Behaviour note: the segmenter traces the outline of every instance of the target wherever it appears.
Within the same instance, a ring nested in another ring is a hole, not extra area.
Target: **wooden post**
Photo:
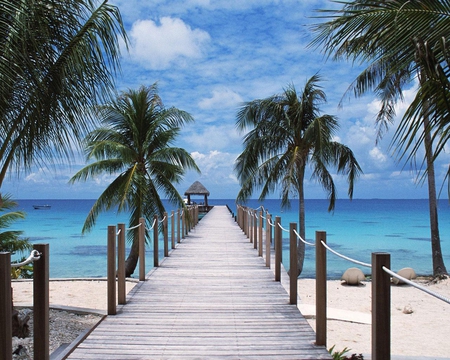
[[[164,238],[164,257],[168,257],[169,256],[169,252],[168,235],[168,221],[167,212],[164,212],[163,230]]]
[[[11,283],[11,254],[8,252],[0,252],[0,292],[1,294],[0,299],[0,360],[12,360],[12,314]]]
[[[181,241],[181,219],[180,209],[178,209],[177,212],[177,243],[180,243]]]
[[[254,249],[257,249],[258,241],[258,222],[257,211],[255,210],[254,209],[252,213],[253,223],[253,239]]]
[[[290,280],[290,304],[297,304],[297,275],[298,271],[297,260],[297,237],[294,231],[297,227],[296,223],[290,223],[290,227],[289,231],[290,237],[290,268],[289,272]]]
[[[188,210],[184,209],[183,208],[182,215],[182,239],[186,238],[185,237],[186,218],[186,211]]]
[[[275,281],[280,281],[281,279],[281,263],[282,255],[281,257],[282,247],[282,235],[281,231],[282,231],[279,225],[281,224],[281,218],[278,216],[276,216],[275,221],[275,270]]]
[[[115,242],[116,238],[116,226],[110,224],[108,227],[107,252],[107,308],[107,315],[116,315],[116,273],[115,252],[116,246]]]
[[[372,360],[390,360],[391,346],[390,340],[391,336],[390,315],[391,317],[390,275],[383,270],[383,266],[390,269],[390,254],[386,253],[372,253],[372,356]]]
[[[259,242],[258,246],[259,246],[258,252],[258,256],[262,257],[263,255],[263,216],[262,210],[260,210],[259,215]]]
[[[249,218],[248,209],[245,209],[244,212],[244,232],[247,237],[248,239],[249,237]]]
[[[158,234],[159,232],[158,215],[154,215],[153,230],[154,253],[154,267],[158,267],[159,265],[159,246],[158,241],[159,243]]]
[[[326,347],[327,339],[327,290],[326,275],[327,271],[326,256],[326,249],[321,242],[326,243],[326,231],[316,231],[316,307],[316,345]]]
[[[40,253],[40,259],[33,263],[33,300],[34,332],[34,358],[37,359],[50,360],[49,335],[49,244],[35,244],[33,248]]]
[[[271,232],[272,234],[270,222],[271,217],[269,213],[267,213],[266,216],[266,262],[266,267],[270,268],[270,264],[271,258],[270,260],[271,252]]]
[[[126,296],[125,273],[125,223],[118,223],[118,247],[117,249],[118,253],[117,258],[118,256],[118,269],[117,273],[118,287],[118,304],[126,304]]]
[[[171,212],[171,243],[172,249],[175,249],[175,214],[173,209]]]
[[[138,232],[139,238],[139,280],[141,281],[145,281],[145,219],[140,217],[139,222],[140,224]]]

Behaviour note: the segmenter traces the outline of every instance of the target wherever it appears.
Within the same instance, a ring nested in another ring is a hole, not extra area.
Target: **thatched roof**
[[[205,195],[209,196],[210,194],[210,193],[199,181],[195,181],[186,191],[184,194],[185,195]]]

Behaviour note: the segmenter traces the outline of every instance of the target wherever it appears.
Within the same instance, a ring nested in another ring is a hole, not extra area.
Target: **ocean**
[[[338,200],[334,212],[327,212],[328,200],[306,200],[306,240],[313,243],[316,230],[326,231],[328,245],[339,253],[359,261],[370,263],[372,252],[387,252],[391,254],[391,268],[395,271],[405,267],[411,267],[420,275],[432,274],[431,251],[428,210],[428,199],[411,200],[356,199],[354,200]],[[106,277],[106,252],[107,226],[125,222],[128,227],[128,216],[124,213],[118,214],[114,211],[101,214],[94,229],[90,233],[82,235],[81,231],[85,218],[95,200],[18,200],[18,209],[27,212],[26,219],[18,221],[9,229],[24,231],[24,235],[33,243],[48,243],[50,247],[50,278]],[[262,204],[273,217],[280,216],[283,227],[287,229],[290,222],[298,222],[298,201],[293,199],[291,209],[281,209],[279,200],[267,200],[262,203],[251,199],[246,205],[256,209]],[[450,272],[450,206],[448,200],[439,200],[439,212],[441,243],[445,264]],[[355,265],[329,252],[327,256],[327,274],[330,279],[339,278],[348,267],[358,267],[368,274],[370,269]],[[314,248],[307,246],[304,268],[301,277],[311,278],[315,276]],[[236,207],[234,199],[208,199],[209,205],[228,205],[236,215]],[[283,251],[284,267],[289,268],[289,241],[287,232],[283,232]],[[153,266],[153,246],[149,246],[146,252],[146,272]],[[51,205],[49,210],[35,210],[32,205]],[[160,260],[163,256],[163,243],[160,235]],[[167,203],[168,214],[174,208]],[[138,267],[133,276],[138,277]]]

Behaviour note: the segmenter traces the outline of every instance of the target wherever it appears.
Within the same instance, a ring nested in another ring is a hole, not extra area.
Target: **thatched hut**
[[[191,195],[197,195],[204,196],[204,205],[207,209],[208,205],[208,197],[210,193],[199,181],[195,181],[186,191],[184,194],[187,198],[187,204],[191,206]]]

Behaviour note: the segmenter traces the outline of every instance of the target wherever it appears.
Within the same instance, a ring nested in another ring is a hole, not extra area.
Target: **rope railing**
[[[157,219],[154,219],[153,223],[151,227],[148,229],[150,230],[154,229],[155,225],[157,221]]]
[[[299,239],[305,244],[313,247],[317,246],[313,243],[308,242],[301,237],[295,229],[293,231],[294,233],[297,237]]]
[[[328,250],[337,256],[342,258],[346,260],[354,263],[359,265],[371,268],[372,266],[371,264],[365,263],[351,258],[341,254],[329,247],[325,242],[321,241],[321,244]]]
[[[296,241],[295,236],[307,245],[315,246],[316,254],[316,345],[326,345],[326,333],[327,283],[326,256],[327,250],[345,260],[371,269],[372,297],[372,358],[387,359],[390,353],[390,332],[385,329],[390,329],[390,310],[390,290],[392,277],[449,304],[450,299],[402,276],[390,270],[390,254],[382,252],[373,252],[371,263],[363,262],[344,255],[334,250],[326,243],[326,231],[316,231],[316,243],[310,243],[304,240],[296,230],[295,223],[290,223],[290,231],[282,226],[280,217],[272,217],[268,214],[258,216],[267,221],[266,246],[266,263],[268,258],[270,268],[270,243],[267,243],[267,238],[272,236],[270,227],[274,227],[274,242],[275,260],[274,267],[275,281],[280,281],[280,265],[282,261],[282,232],[290,233],[290,257],[291,267],[295,272],[296,248]],[[258,232],[256,238],[252,240],[253,217],[258,217],[253,209],[238,206],[238,222],[248,238],[250,233],[251,242],[256,241],[258,235],[262,237],[262,231]],[[298,285],[294,276],[290,281],[290,291],[291,303],[296,303],[296,290]]]
[[[11,263],[11,267],[15,268],[24,266],[29,264],[40,259],[41,254],[36,250],[32,250],[30,254],[27,259],[22,262],[16,263]]]
[[[289,230],[282,227],[283,226],[279,223],[278,225],[280,229],[284,231],[284,232],[288,232],[289,234]]]
[[[132,227],[128,228],[125,229],[128,231],[130,231],[140,227],[141,225],[141,223],[138,224]]]
[[[403,282],[420,290],[432,296],[449,304],[450,304],[450,299],[424,287],[399,275],[391,270],[385,267],[382,267],[385,272],[389,274],[389,275],[398,279]]]
[[[121,228],[120,230],[119,228],[116,234],[116,236],[119,236],[121,232]]]

